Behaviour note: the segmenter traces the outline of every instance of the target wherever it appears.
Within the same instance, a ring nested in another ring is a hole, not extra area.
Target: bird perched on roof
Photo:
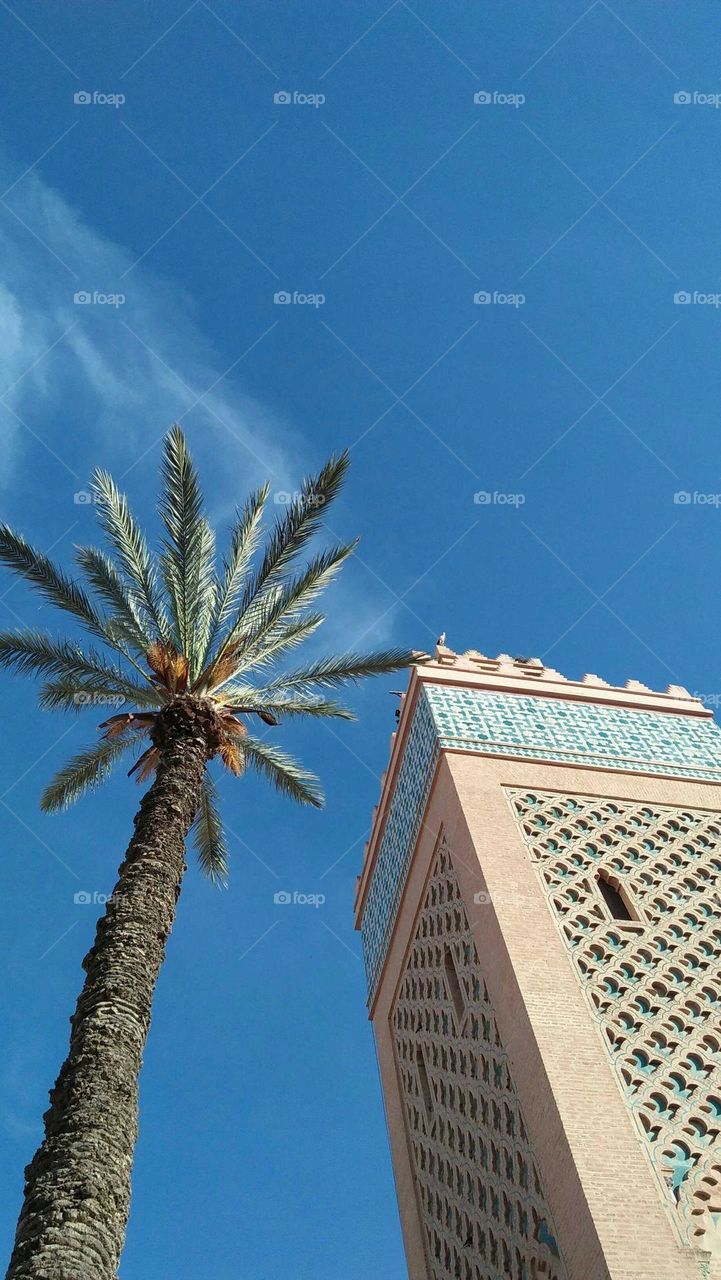
[[[445,631],[439,635],[437,642],[437,646],[445,646],[446,635]]]

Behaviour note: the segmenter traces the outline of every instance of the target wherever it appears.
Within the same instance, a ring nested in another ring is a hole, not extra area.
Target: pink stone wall
[[[721,810],[721,788],[704,784],[444,752],[440,761],[372,1014],[383,1081],[397,1188],[411,1280],[432,1280],[408,1149],[408,1139],[389,1024],[438,834],[445,831],[484,974],[558,1232],[559,1245],[571,1280],[718,1280],[720,1267],[682,1244],[618,1084],[508,804],[504,788],[515,787],[609,796]]]

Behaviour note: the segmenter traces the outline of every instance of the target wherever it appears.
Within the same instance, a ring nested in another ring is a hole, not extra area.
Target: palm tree
[[[353,717],[326,693],[347,682],[397,670],[426,656],[399,649],[327,657],[272,675],[272,665],[312,634],[324,619],[310,607],[354,549],[350,543],[312,554],[298,570],[295,561],[321,527],[321,517],[340,489],[348,464],[348,453],[330,459],[317,476],[307,479],[263,543],[262,518],[269,487],[254,492],[236,517],[226,558],[216,567],[214,535],[204,515],[198,477],[179,426],[165,438],[160,509],[165,534],[156,558],[110,475],[98,470],[93,479],[94,502],[112,554],[88,546],[76,550],[82,581],[72,579],[5,525],[0,526],[0,560],[82,625],[83,630],[112,653],[33,630],[0,634],[0,664],[16,671],[46,677],[38,698],[42,708],[70,710],[110,702],[130,707],[104,721],[102,738],[69,761],[49,784],[40,801],[46,813],[62,809],[105,779],[117,759],[140,745],[144,748],[129,773],[154,781],[142,798],[119,878],[84,963],[86,979],[71,1022],[70,1046],[45,1113],[45,1139],[26,1170],[25,1193],[7,1280],[115,1280],[129,1212],[131,1168],[137,1133],[138,1078],[151,1015],[151,1003],[184,874],[185,839],[191,828],[201,868],[215,883],[226,881],[227,851],[208,763],[217,755],[235,776],[251,767],[300,804],[323,805],[319,781],[286,753],[248,731],[248,717],[271,727],[287,716]]]

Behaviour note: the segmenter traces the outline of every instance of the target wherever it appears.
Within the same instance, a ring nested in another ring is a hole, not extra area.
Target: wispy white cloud
[[[0,492],[10,512],[19,481],[30,478],[23,467],[40,453],[71,502],[73,491],[83,489],[95,464],[107,466],[131,493],[153,493],[160,439],[172,421],[182,419],[211,497],[211,518],[224,526],[250,487],[268,478],[274,490],[294,491],[302,474],[320,460],[312,441],[304,440],[275,407],[252,397],[244,390],[242,360],[224,376],[230,360],[214,351],[194,317],[192,300],[175,284],[153,274],[147,262],[133,267],[133,254],[94,230],[63,196],[30,171],[0,203]],[[358,565],[348,570],[327,601],[330,619],[311,648],[351,647],[357,634],[364,633],[364,646],[390,642],[403,611],[390,594]],[[75,302],[76,293],[126,295],[122,305]],[[0,154],[0,192],[14,180],[8,161]],[[271,339],[261,323],[249,343]]]
[[[223,450],[226,465],[217,467],[214,488],[220,499],[234,486],[228,456],[242,463],[244,487],[268,475],[278,487],[290,487],[302,445],[292,427],[268,405],[261,405],[242,389],[242,362],[224,379],[223,364],[194,320],[189,299],[174,285],[154,275],[144,263],[122,279],[134,260],[131,253],[88,226],[76,209],[32,172],[10,192],[0,207],[0,405],[4,448],[0,468],[0,484],[7,483],[25,445],[37,447],[41,441],[79,475],[99,459],[121,472],[143,456],[173,420],[187,414],[186,425],[197,449],[210,466]],[[122,304],[75,301],[77,294],[126,297]],[[0,158],[0,184],[4,189],[11,180],[7,163]]]

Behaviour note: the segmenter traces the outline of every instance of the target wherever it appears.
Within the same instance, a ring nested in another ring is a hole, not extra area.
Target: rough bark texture
[[[94,945],[82,963],[87,975],[71,1024],[70,1050],[50,1097],[50,1108],[45,1114],[45,1139],[26,1171],[25,1196],[6,1280],[115,1280],[129,1212],[132,1162],[138,1127],[138,1077],[150,1021],[152,996],[173,922],[183,873],[185,837],[197,808],[205,763],[213,750],[214,716],[208,703],[188,698],[176,700],[163,714],[155,736],[162,753],[155,781],[141,801],[135,828],[113,895],[97,928]]]

